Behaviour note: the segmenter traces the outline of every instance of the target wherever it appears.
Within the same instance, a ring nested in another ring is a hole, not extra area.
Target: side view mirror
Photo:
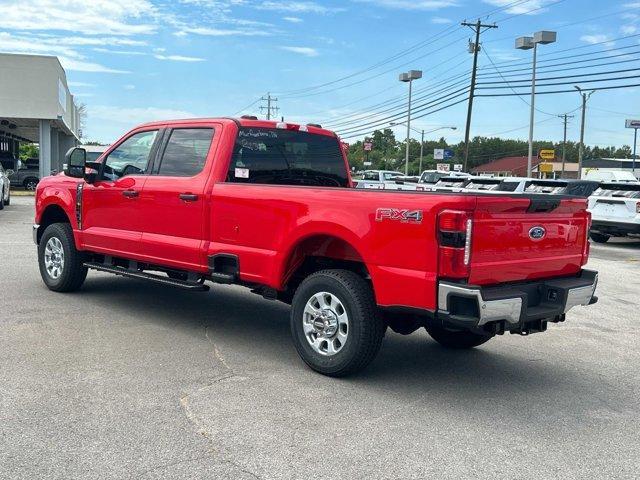
[[[86,154],[86,149],[79,147],[72,147],[67,152],[65,156],[66,162],[65,175],[75,178],[85,178]]]

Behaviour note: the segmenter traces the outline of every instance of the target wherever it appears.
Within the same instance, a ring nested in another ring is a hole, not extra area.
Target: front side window
[[[208,152],[211,144],[214,132],[213,128],[196,128],[192,129],[175,129],[172,131],[163,154],[159,170],[159,175],[169,176],[188,177],[194,176],[203,170]]]
[[[320,186],[331,187],[348,187],[348,175],[341,148],[337,138],[333,137],[305,132],[280,129],[240,127],[227,177],[228,182],[241,183]]]
[[[128,138],[114,149],[106,158],[103,174],[105,179],[116,180],[127,175],[137,175],[144,174],[147,169],[152,148],[158,132],[157,130],[137,133]]]

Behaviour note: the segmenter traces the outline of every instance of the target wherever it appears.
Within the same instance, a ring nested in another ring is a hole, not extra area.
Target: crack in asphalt
[[[212,354],[223,366],[227,371],[227,373],[218,377],[191,393],[184,393],[180,398],[180,404],[186,417],[197,429],[197,433],[207,439],[210,445],[211,450],[211,454],[220,454],[213,442],[212,434],[206,428],[205,424],[193,411],[190,406],[189,399],[192,394],[209,388],[220,382],[238,376],[230,365],[229,365],[216,344],[210,336],[208,327],[204,325],[205,337],[212,348]],[[258,480],[263,480],[258,475],[252,472],[245,467],[227,458],[222,458],[221,462],[231,465],[246,474]],[[187,461],[176,462],[176,464],[188,462],[193,460],[185,460]],[[208,457],[208,455],[200,457],[200,459]],[[153,469],[162,467],[160,466]]]

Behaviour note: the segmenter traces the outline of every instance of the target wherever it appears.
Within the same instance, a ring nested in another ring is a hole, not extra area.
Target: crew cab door
[[[176,268],[193,270],[206,265],[206,255],[203,247],[205,227],[205,189],[213,159],[214,150],[212,146],[216,128],[211,124],[200,126],[174,126],[165,132],[163,141],[158,151],[152,174],[146,180],[140,200],[140,221],[142,225],[141,251],[149,262],[172,266]]]
[[[138,252],[140,246],[141,226],[140,195],[150,167],[150,160],[153,156],[157,147],[159,133],[158,129],[136,130],[110,150],[103,161],[96,181],[92,184],[88,183],[84,184],[82,198],[82,242],[85,249],[127,257]]]

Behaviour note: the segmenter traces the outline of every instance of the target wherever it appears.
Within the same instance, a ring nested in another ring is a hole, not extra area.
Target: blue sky
[[[233,115],[269,91],[276,94],[281,115],[290,121],[338,123],[347,115],[358,114],[361,119],[384,118],[373,105],[395,98],[400,102],[408,87],[397,80],[398,73],[411,68],[424,70],[424,78],[415,84],[416,90],[432,88],[440,82],[469,71],[472,59],[466,48],[470,30],[458,27],[461,20],[482,17],[484,22],[497,22],[499,28],[484,33],[479,63],[492,76],[490,57],[501,71],[531,58],[531,51],[514,50],[514,38],[543,29],[558,30],[558,43],[539,47],[539,59],[610,50],[640,45],[640,13],[640,0],[345,0],[341,1],[241,0],[0,0],[4,17],[0,29],[1,51],[58,55],[67,72],[70,88],[78,102],[86,103],[88,115],[84,138],[111,142],[137,123],[162,118]],[[624,130],[624,118],[640,117],[640,87],[596,92],[590,100],[585,142],[594,145],[631,144],[631,131]],[[528,97],[476,98],[471,135],[500,134],[505,137],[526,139],[528,132]],[[562,123],[553,115],[575,110],[581,100],[576,92],[537,97],[536,138],[562,139]],[[463,103],[416,121],[415,127],[429,129],[452,124],[459,130],[438,132],[454,143],[463,137],[467,104]],[[420,43],[413,51],[374,69],[370,67]],[[569,139],[578,140],[579,117],[569,123]],[[309,88],[352,75],[349,79],[314,90]],[[242,113],[258,113],[259,101]],[[638,67],[636,62],[615,69]]]

